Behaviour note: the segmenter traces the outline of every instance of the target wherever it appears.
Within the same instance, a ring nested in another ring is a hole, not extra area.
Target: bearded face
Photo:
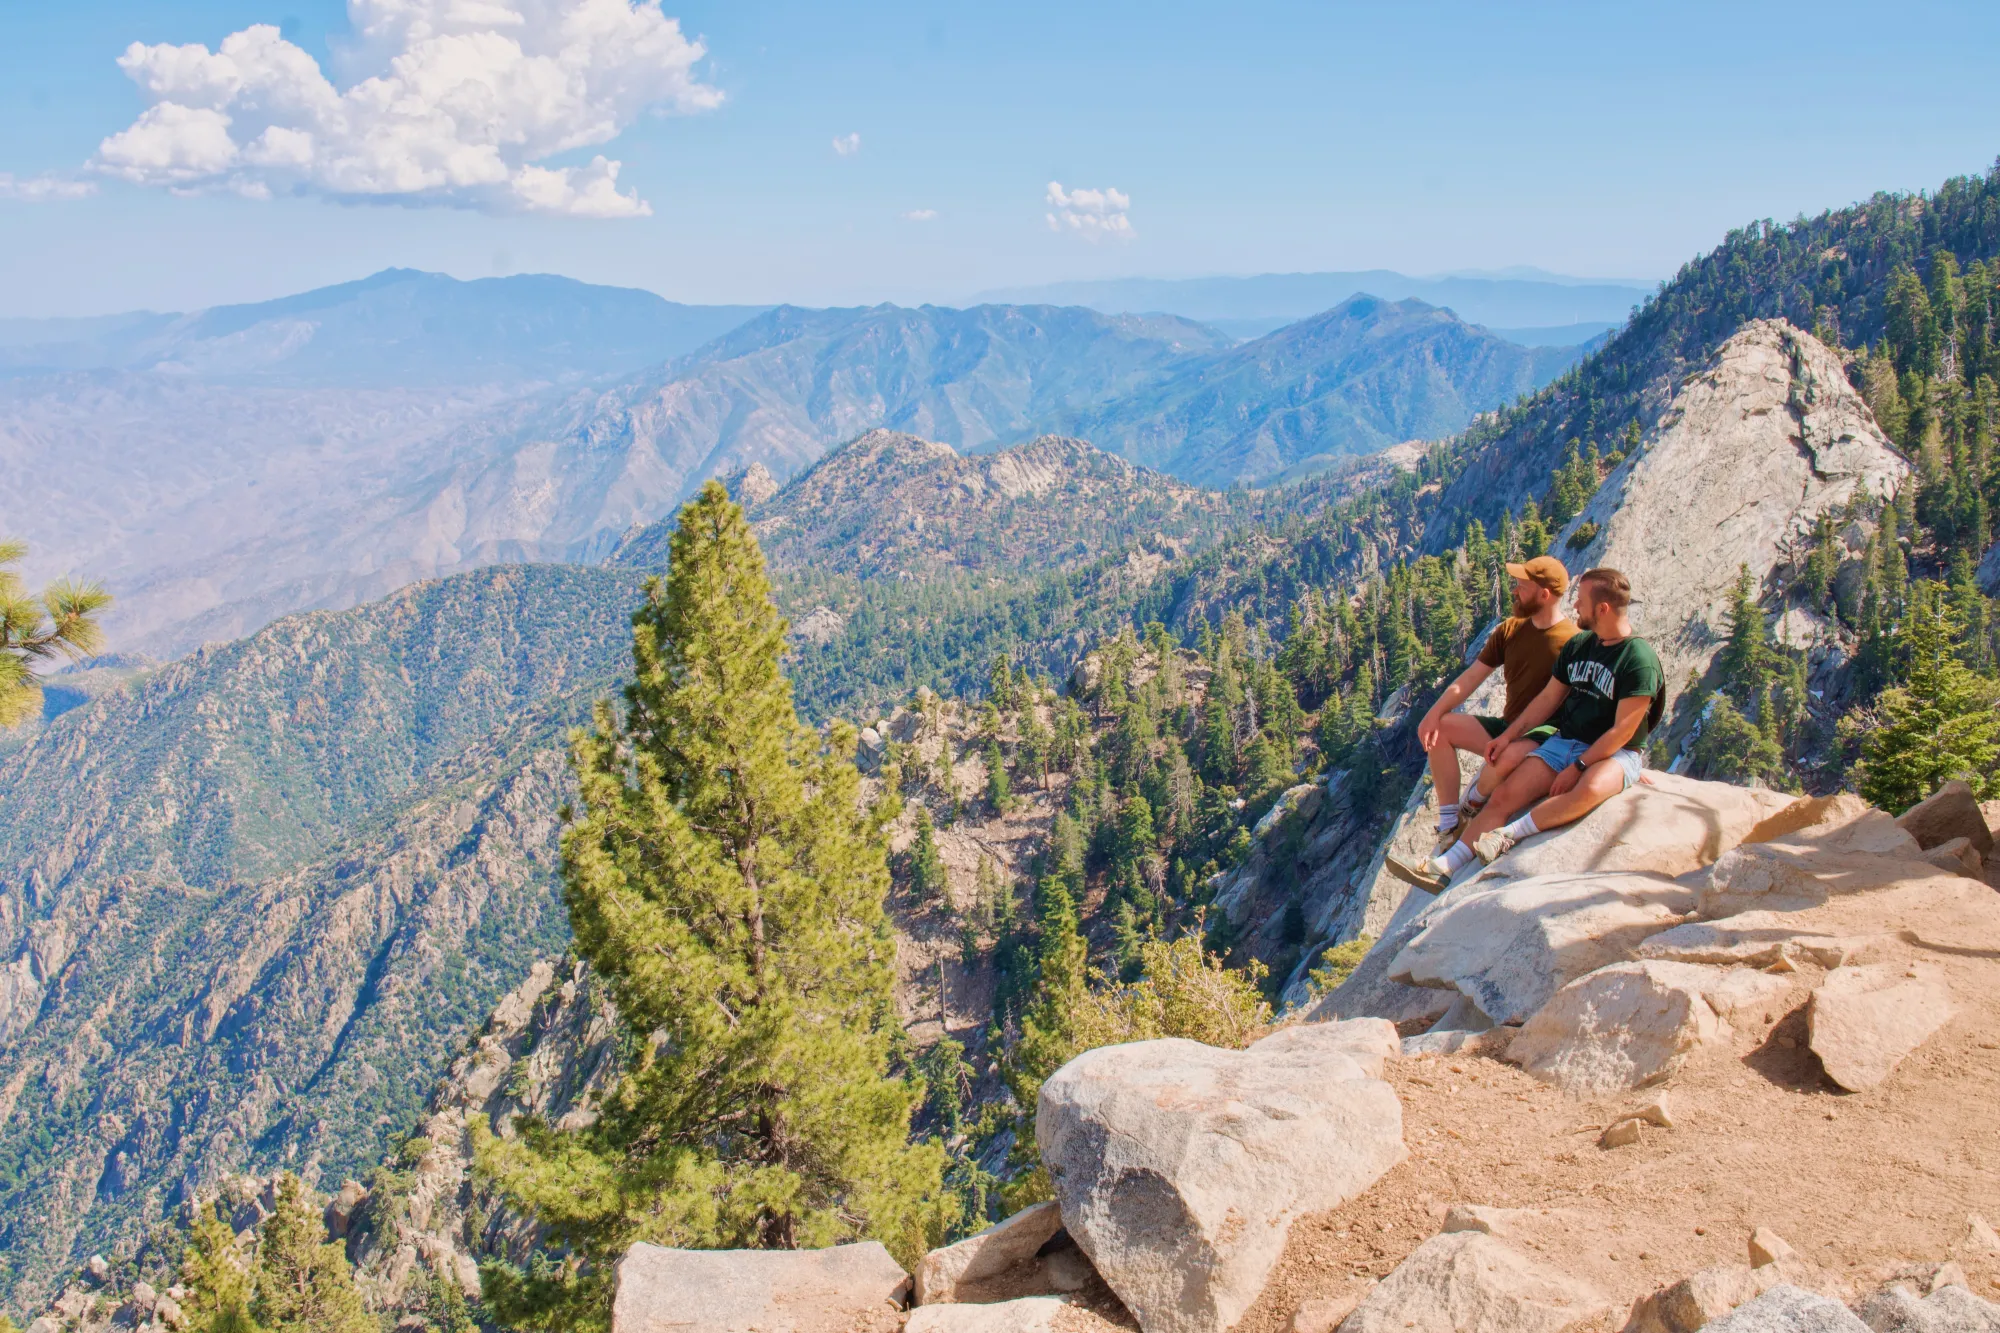
[[[1524,619],[1529,618],[1542,609],[1549,594],[1537,584],[1530,581],[1516,579],[1512,591],[1514,616]]]

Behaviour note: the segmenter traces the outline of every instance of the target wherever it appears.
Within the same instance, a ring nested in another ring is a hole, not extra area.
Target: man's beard
[[[1515,617],[1522,619],[1529,619],[1540,607],[1524,601],[1519,595],[1514,595],[1513,600],[1513,612]]]

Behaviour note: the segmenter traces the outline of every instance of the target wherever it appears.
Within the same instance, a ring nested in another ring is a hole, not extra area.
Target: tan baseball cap
[[[1543,555],[1533,558],[1523,563],[1509,563],[1505,565],[1506,572],[1512,577],[1530,581],[1559,596],[1567,592],[1570,580],[1566,569],[1560,561],[1550,556]]]

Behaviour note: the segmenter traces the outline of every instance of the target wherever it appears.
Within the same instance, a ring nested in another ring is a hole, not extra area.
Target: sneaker
[[[1434,894],[1440,893],[1449,885],[1449,877],[1433,870],[1427,865],[1413,866],[1392,854],[1385,858],[1385,867],[1391,874],[1409,884]]]
[[[1432,851],[1432,856],[1441,856],[1459,841],[1461,833],[1469,821],[1462,816],[1447,829],[1439,830]]]
[[[1488,865],[1511,850],[1515,846],[1516,840],[1501,829],[1494,829],[1481,836],[1474,845],[1474,853],[1483,865]]]

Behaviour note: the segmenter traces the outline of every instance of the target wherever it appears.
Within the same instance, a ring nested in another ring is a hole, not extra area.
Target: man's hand
[[[1418,726],[1417,735],[1421,748],[1426,751],[1433,749],[1438,743],[1441,727],[1441,715],[1434,709],[1425,714]]]
[[[1584,771],[1573,763],[1556,774],[1550,788],[1550,796],[1559,796],[1573,789],[1581,779]]]
[[[1490,742],[1484,753],[1484,758],[1488,764],[1498,765],[1501,760],[1501,756],[1512,742],[1512,737],[1508,732],[1504,732]]]

